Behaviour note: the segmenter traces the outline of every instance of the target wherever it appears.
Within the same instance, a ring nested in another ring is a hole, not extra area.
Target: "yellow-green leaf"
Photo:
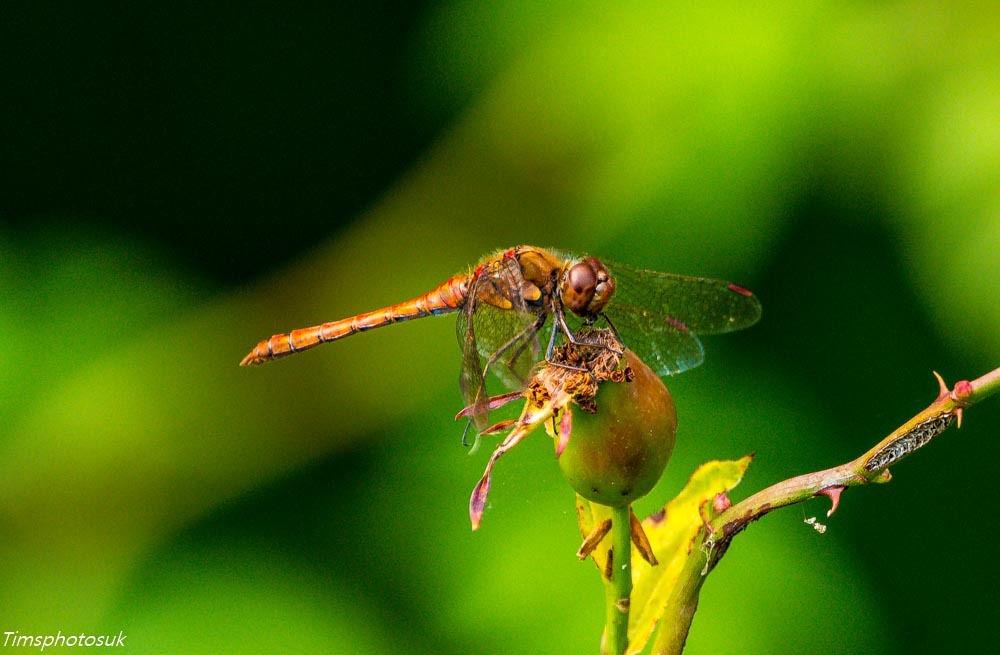
[[[691,556],[701,556],[695,539],[704,526],[704,520],[712,515],[714,498],[718,495],[729,491],[739,483],[751,460],[750,455],[734,461],[714,461],[703,464],[693,474],[684,489],[659,512],[643,521],[643,527],[660,565],[653,567],[640,564],[634,567],[628,654],[638,653],[642,651],[665,612],[672,593]]]

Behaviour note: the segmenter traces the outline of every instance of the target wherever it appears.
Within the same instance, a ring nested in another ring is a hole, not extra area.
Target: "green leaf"
[[[664,507],[663,511],[645,519],[642,524],[659,564],[653,567],[638,563],[633,570],[632,612],[630,619],[628,653],[638,653],[642,651],[667,610],[676,587],[684,581],[680,579],[692,556],[703,557],[695,540],[704,527],[706,518],[710,518],[715,497],[732,489],[739,483],[751,461],[751,455],[734,461],[714,461],[703,464],[694,473],[682,491]]]

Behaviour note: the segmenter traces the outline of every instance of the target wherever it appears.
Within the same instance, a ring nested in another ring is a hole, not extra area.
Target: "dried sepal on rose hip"
[[[676,414],[672,398],[660,378],[634,354],[624,349],[612,330],[586,328],[575,335],[577,343],[567,343],[554,350],[551,362],[541,366],[523,392],[496,397],[505,402],[521,397],[526,399],[525,407],[519,419],[502,422],[483,432],[488,433],[511,429],[510,434],[495,450],[470,500],[470,513],[473,529],[478,529],[484,511],[493,467],[496,461],[541,423],[553,438],[561,469],[573,488],[582,496],[595,502],[615,506],[627,504],[648,493],[660,478],[673,448],[676,429]]]

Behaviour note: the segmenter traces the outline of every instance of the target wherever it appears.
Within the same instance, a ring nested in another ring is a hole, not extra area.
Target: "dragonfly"
[[[658,272],[564,251],[523,245],[491,253],[469,271],[454,276],[422,295],[381,309],[273,336],[260,342],[242,361],[241,365],[258,365],[362,332],[416,318],[449,313],[457,313],[457,335],[462,354],[460,387],[467,406],[461,415],[469,416],[480,432],[487,427],[491,400],[486,391],[486,378],[493,373],[508,389],[522,390],[534,367],[544,359],[549,362],[556,343],[577,342],[581,327],[604,323],[615,331],[621,342],[661,376],[673,375],[698,366],[705,357],[699,335],[723,333],[752,326],[761,316],[761,302],[746,288],[726,281]]]

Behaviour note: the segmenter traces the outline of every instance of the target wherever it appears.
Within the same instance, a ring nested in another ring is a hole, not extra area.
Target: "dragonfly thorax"
[[[592,256],[588,256],[568,267],[563,274],[560,286],[560,294],[563,305],[575,314],[583,318],[594,318],[600,313],[611,298],[615,290],[614,280],[601,262]]]

